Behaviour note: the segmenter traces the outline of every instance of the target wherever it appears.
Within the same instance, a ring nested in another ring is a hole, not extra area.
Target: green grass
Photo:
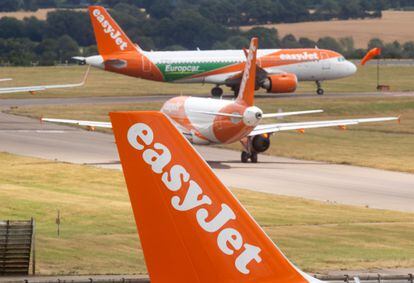
[[[120,171],[60,163],[0,153],[0,214],[2,219],[24,219],[35,217],[37,224],[37,264],[40,274],[119,274],[146,273],[145,266],[122,174]],[[290,197],[282,197],[243,190],[234,190],[237,196],[289,258],[306,271],[317,271],[347,269],[414,267],[414,214],[331,204]],[[55,220],[58,209],[61,213],[61,236],[57,237]]]
[[[51,90],[39,93],[34,96],[27,94],[13,94],[1,95],[1,98],[53,97],[77,97],[100,96],[131,96],[154,95],[170,94],[171,95],[208,95],[213,85],[189,84],[180,84],[162,83],[142,80],[99,70],[92,68],[86,86],[80,88],[70,89]],[[53,84],[72,83],[79,82],[82,78],[86,68],[85,66],[71,66],[67,67],[4,67],[0,68],[0,78],[12,77],[14,81],[0,83],[0,87],[15,86],[23,86],[45,84]],[[323,84],[327,94],[333,94],[343,92],[374,92],[376,88],[376,67],[370,66],[365,67],[359,67],[357,74],[349,78],[332,81],[328,81]],[[414,82],[412,75],[414,71],[414,67],[395,66],[387,66],[381,68],[381,84],[391,85],[391,91],[401,91],[414,90]],[[312,82],[300,82],[297,93],[315,93],[315,84]],[[231,94],[230,88],[225,88],[226,93]]]
[[[308,129],[304,135],[293,131],[277,133],[272,138],[272,144],[266,154],[304,159],[363,166],[414,173],[414,97],[394,97],[380,96],[372,98],[342,98],[326,97],[322,99],[309,98],[293,99],[257,99],[257,105],[267,113],[276,112],[280,109],[284,111],[292,111],[314,109],[325,109],[324,113],[316,115],[298,116],[283,120],[274,120],[264,121],[267,123],[289,121],[305,121],[339,119],[363,117],[402,116],[402,123],[389,122],[359,125],[349,127],[347,131],[342,131],[337,128],[321,129]],[[16,114],[37,117],[48,117],[104,121],[108,121],[108,112],[113,111],[136,110],[159,110],[163,103],[147,103],[143,104],[133,104],[97,105],[85,107],[81,105],[71,106],[23,107],[10,111]],[[241,150],[240,144],[236,143],[225,147]]]

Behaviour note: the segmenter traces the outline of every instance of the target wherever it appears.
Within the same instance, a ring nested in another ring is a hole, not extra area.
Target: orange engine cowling
[[[295,91],[297,87],[298,83],[298,82],[297,78],[295,74],[282,74],[278,75],[272,75],[267,78],[262,85],[262,87],[266,89],[268,93],[290,93]]]

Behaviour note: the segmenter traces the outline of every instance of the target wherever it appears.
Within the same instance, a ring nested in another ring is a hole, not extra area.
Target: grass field
[[[35,217],[37,224],[37,264],[40,274],[122,274],[145,273],[146,271],[123,178],[121,171],[102,169],[78,165],[72,165],[0,153],[0,214],[2,219],[24,219]],[[289,197],[282,197],[243,190],[233,190],[241,201],[264,228],[271,237],[292,260],[304,270],[314,272],[327,270],[414,267],[414,214],[331,204]],[[61,214],[61,237],[57,236],[55,220],[58,209]]]
[[[159,95],[165,94],[176,95],[209,95],[212,85],[190,84],[172,84],[147,81],[102,71],[93,68],[89,77],[86,86],[74,89],[48,90],[50,91],[40,92],[33,96],[25,93],[2,95],[0,98],[57,97],[114,96],[126,96]],[[4,67],[0,68],[0,78],[13,78],[13,81],[0,83],[0,87],[15,86],[21,86],[45,84],[52,84],[73,83],[80,82],[87,67],[73,66],[67,67]],[[357,74],[347,79],[323,82],[323,86],[326,91],[327,95],[344,92],[374,92],[376,89],[376,67],[368,66],[359,69]],[[381,69],[381,84],[391,85],[391,91],[407,91],[414,90],[414,81],[411,76],[414,72],[414,67],[396,67],[388,66]],[[297,94],[310,93],[315,93],[316,88],[314,82],[300,82]],[[225,88],[226,93],[231,94],[229,89]]]
[[[256,104],[263,109],[266,114],[276,112],[280,109],[284,111],[292,111],[314,109],[325,109],[324,113],[318,115],[298,116],[283,120],[265,121],[267,122],[327,120],[362,117],[396,116],[402,115],[402,123],[390,122],[350,126],[347,131],[342,131],[336,128],[307,130],[305,134],[300,134],[295,131],[277,133],[272,138],[272,144],[267,154],[311,160],[327,161],[335,163],[356,165],[414,173],[414,97],[392,97],[380,96],[374,100],[370,98],[336,98],[332,96],[321,99],[259,99]],[[35,117],[47,117],[103,121],[108,121],[108,112],[113,111],[138,110],[159,110],[162,103],[147,103],[145,104],[120,104],[85,106],[80,105],[72,106],[23,107],[10,111],[16,114]],[[241,146],[237,143],[225,147],[241,150]]]
[[[317,41],[321,37],[329,36],[335,38],[352,37],[355,42],[355,47],[360,48],[366,48],[369,41],[373,38],[379,38],[386,42],[391,42],[396,40],[402,43],[408,41],[414,40],[413,34],[410,27],[414,24],[414,11],[384,11],[382,18],[376,19],[354,20],[323,21],[319,22],[307,22],[287,24],[279,24],[263,25],[267,28],[273,27],[277,29],[280,36],[282,37],[288,34],[294,34],[297,38],[306,37]],[[242,27],[242,30],[247,30],[253,28],[250,26],[246,27]]]

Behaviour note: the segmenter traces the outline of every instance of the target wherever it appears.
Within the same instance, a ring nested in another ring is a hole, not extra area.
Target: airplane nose
[[[347,72],[348,74],[346,75],[350,76],[353,75],[357,72],[357,68],[355,64],[349,61],[347,61]]]

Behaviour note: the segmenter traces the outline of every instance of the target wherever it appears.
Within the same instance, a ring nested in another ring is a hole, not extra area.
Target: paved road
[[[239,152],[209,147],[196,147],[227,186],[250,189],[264,192],[301,197],[318,200],[388,209],[414,212],[414,174],[409,174],[357,167],[314,162],[267,156],[260,156],[260,164],[239,164]],[[0,151],[54,160],[93,165],[109,168],[120,168],[118,157],[112,135],[94,132],[88,132],[76,128],[51,124],[42,124],[37,120],[0,113]]]
[[[153,96],[130,96],[124,97],[120,96],[116,97],[91,97],[69,98],[42,98],[40,97],[28,99],[0,99],[0,108],[6,108],[14,106],[31,106],[54,105],[69,105],[92,104],[113,104],[118,103],[122,104],[133,103],[156,102],[163,102],[172,97],[171,95],[157,95]],[[298,99],[311,98],[315,99],[334,98],[359,98],[398,97],[414,97],[414,92],[377,93],[376,91],[371,93],[338,93],[330,95],[320,96],[313,94],[256,94],[256,98],[260,99],[265,98],[291,99],[293,98]]]

